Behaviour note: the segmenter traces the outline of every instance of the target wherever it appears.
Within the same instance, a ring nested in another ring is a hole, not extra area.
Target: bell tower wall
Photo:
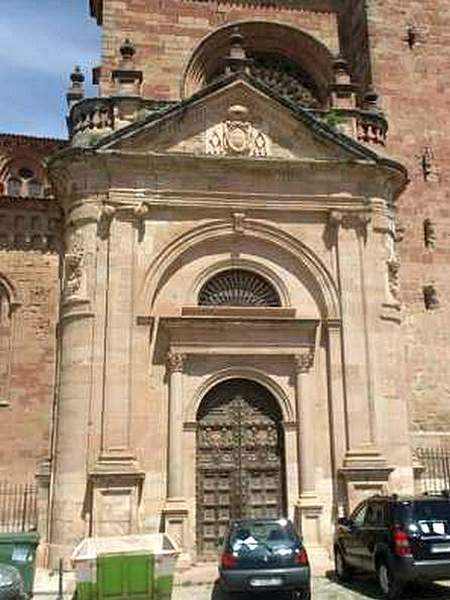
[[[119,47],[126,38],[130,38],[136,49],[135,63],[137,68],[143,70],[143,95],[162,100],[179,100],[185,67],[196,46],[210,33],[229,23],[244,21],[259,21],[283,23],[294,26],[311,35],[324,44],[333,54],[339,51],[337,10],[334,1],[313,1],[303,0],[294,3],[289,1],[252,3],[238,1],[234,3],[197,0],[151,0],[144,2],[140,0],[105,0],[95,3],[96,9],[93,14],[103,24],[102,63],[98,80],[102,96],[112,93],[111,72],[119,67]],[[261,29],[261,36],[265,35]]]
[[[370,82],[380,96],[380,105],[389,120],[389,151],[407,167],[411,181],[399,201],[395,251],[399,264],[400,291],[399,298],[403,306],[404,396],[408,399],[413,446],[431,446],[448,442],[450,429],[449,377],[450,351],[450,316],[448,310],[448,300],[450,292],[450,213],[448,202],[450,155],[450,128],[448,124],[448,88],[450,81],[450,48],[446,40],[450,26],[450,13],[444,0],[399,1],[381,0],[364,2],[352,0],[348,5],[344,31],[344,40],[351,53],[353,68],[358,80]],[[367,65],[368,53],[360,51],[366,42],[370,53],[370,73]],[[360,13],[362,4],[368,5],[366,18]],[[366,41],[359,33],[366,27]]]

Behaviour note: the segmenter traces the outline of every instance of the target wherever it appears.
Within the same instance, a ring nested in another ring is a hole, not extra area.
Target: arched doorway
[[[217,540],[224,532],[231,518],[284,516],[286,509],[284,451],[284,438],[281,412],[276,400],[266,388],[253,381],[238,378],[225,381],[212,388],[203,399],[197,414],[196,493],[197,511],[197,550],[199,560],[215,559],[217,555]]]

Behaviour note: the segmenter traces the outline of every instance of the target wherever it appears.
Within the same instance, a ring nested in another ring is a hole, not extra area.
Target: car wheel
[[[339,581],[345,582],[350,580],[352,575],[352,570],[349,566],[345,558],[344,557],[343,553],[339,548],[335,548],[334,552],[335,566],[335,572],[336,576]]]
[[[390,600],[394,600],[398,599],[401,595],[402,591],[402,586],[395,576],[392,570],[385,561],[380,561],[377,566],[377,576],[379,584],[384,596]]]
[[[309,588],[305,588],[307,589],[303,589],[295,591],[292,596],[292,600],[311,600],[311,589]]]

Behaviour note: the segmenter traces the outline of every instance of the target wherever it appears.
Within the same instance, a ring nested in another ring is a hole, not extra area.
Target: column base
[[[319,500],[315,493],[305,493],[300,495],[295,506],[294,521],[297,530],[302,537],[306,547],[317,547],[322,545],[321,526],[321,516],[323,505]]]
[[[368,497],[377,494],[384,494],[388,493],[388,481],[393,468],[388,466],[386,460],[380,452],[373,446],[369,446],[362,448],[348,451],[345,458],[343,467],[339,470],[339,474],[345,482],[347,512],[351,511],[359,502]]]
[[[145,473],[139,466],[133,455],[102,456],[89,471],[87,500],[89,508],[86,515],[90,517],[90,530],[94,536],[107,536],[126,535],[139,532],[138,510]]]
[[[180,554],[177,563],[177,568],[180,569],[188,568],[191,564],[191,560],[188,541],[188,523],[189,511],[186,502],[184,498],[172,498],[166,500],[162,513],[164,531],[170,536],[180,549]]]

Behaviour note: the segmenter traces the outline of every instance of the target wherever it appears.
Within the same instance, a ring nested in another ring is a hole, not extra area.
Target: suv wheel
[[[292,596],[292,600],[311,600],[311,590],[308,586],[308,588],[299,590],[295,592]]]
[[[391,600],[395,600],[400,597],[402,591],[402,587],[396,578],[392,570],[385,561],[380,561],[377,566],[377,576],[380,587],[385,597]]]
[[[345,582],[350,580],[352,575],[352,571],[344,557],[342,552],[339,548],[335,548],[334,553],[335,568],[335,572],[336,576],[339,581]]]

